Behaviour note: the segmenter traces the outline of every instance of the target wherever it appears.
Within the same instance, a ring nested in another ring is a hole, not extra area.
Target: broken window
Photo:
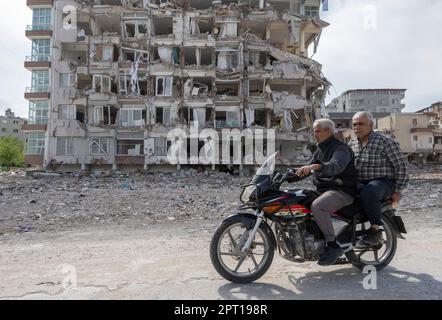
[[[172,95],[173,77],[157,77],[156,80],[156,96],[158,96],[171,97]]]
[[[186,47],[184,51],[185,59],[185,65],[188,66],[192,65],[203,66],[208,66],[212,65],[212,59],[213,49],[207,48],[194,48]]]
[[[69,137],[57,137],[56,155],[58,156],[62,156],[73,155],[73,138]]]
[[[197,128],[204,128],[207,122],[210,120],[211,114],[212,109],[208,108],[183,108],[183,115],[185,122],[186,120],[187,125]]]
[[[219,37],[222,38],[228,38],[237,37],[238,35],[238,22],[236,18],[237,17],[230,17],[226,16],[228,17],[217,17],[218,20],[215,22],[220,25],[220,29],[218,31]]]
[[[184,50],[185,60],[185,64],[186,66],[195,65],[200,65],[201,56],[200,55],[200,51],[198,48],[194,48],[186,47]]]
[[[163,137],[158,137],[160,138],[155,138],[155,155],[158,156],[167,156],[168,150],[171,146],[171,141],[168,141],[167,138]]]
[[[144,109],[136,108],[138,109],[122,109],[120,110],[119,121],[119,125],[123,127],[141,127],[145,125],[146,113]]]
[[[97,93],[110,93],[111,91],[111,81],[110,76],[98,75],[94,75],[93,78],[93,87]]]
[[[216,117],[215,121],[216,125],[216,128],[239,128],[240,126],[240,116],[239,111],[234,110],[236,111],[230,110],[232,111],[216,111]]]
[[[98,125],[112,125],[116,123],[117,111],[115,107],[111,106],[95,106],[94,109],[93,124]]]
[[[167,125],[170,125],[171,123],[171,108],[169,107],[157,107],[156,110],[156,123]]]
[[[211,34],[213,31],[213,18],[207,17],[189,17],[189,22],[190,34],[194,36],[199,36],[202,34]]]
[[[190,0],[190,3],[191,7],[199,10],[203,10],[208,9],[212,7],[212,1],[202,0]]]
[[[123,47],[122,50],[122,61],[129,61],[143,63],[148,63],[149,61],[149,52],[145,50],[138,50],[130,48],[127,48]]]
[[[145,18],[141,18],[140,20],[126,21],[123,22],[124,28],[123,27],[124,37],[127,38],[141,38],[145,37],[148,31],[147,22],[147,17]]]
[[[110,62],[114,62],[118,61],[118,53],[115,46],[113,45],[97,45],[95,49],[94,55],[95,61]]]
[[[77,83],[77,75],[75,74],[60,74],[60,87],[63,88],[69,88],[74,87]]]
[[[265,88],[265,81],[263,80],[249,80],[248,87],[249,85],[249,96],[262,96],[264,92]]]
[[[117,143],[117,155],[139,156],[144,154],[144,140],[118,140]]]
[[[268,64],[270,65],[270,61],[268,61],[266,52],[261,52],[251,51],[253,52],[249,52],[248,58],[249,60],[249,64],[250,66],[261,67],[266,66],[264,65]]]
[[[224,82],[218,82],[216,83],[217,93],[218,95],[231,96],[237,97],[240,96],[239,92],[240,88],[240,84],[237,82],[230,83],[228,82],[222,83]]]
[[[89,145],[90,151],[90,155],[93,156],[107,155],[108,151],[109,139],[105,138],[93,138],[92,140],[91,138],[91,142]]]
[[[154,16],[153,21],[154,35],[159,36],[168,35],[173,34],[173,18],[171,17],[166,17]]]
[[[184,97],[185,99],[189,99],[192,97],[208,97],[212,92],[212,79],[210,78],[191,78],[193,79],[188,79],[185,81],[184,88]]]
[[[239,67],[239,53],[238,49],[235,49],[227,47],[226,48],[222,48],[217,50],[218,52],[217,63],[217,67],[222,70],[227,70],[234,69]]]

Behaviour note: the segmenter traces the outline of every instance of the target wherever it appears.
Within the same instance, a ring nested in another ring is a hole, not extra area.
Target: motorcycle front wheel
[[[264,275],[269,268],[273,260],[275,248],[274,242],[271,240],[272,232],[266,223],[261,224],[253,240],[249,249],[241,253],[241,249],[248,240],[249,232],[239,216],[223,222],[217,229],[212,238],[210,246],[210,253],[211,261],[216,271],[225,279],[234,283],[250,283],[257,280]]]

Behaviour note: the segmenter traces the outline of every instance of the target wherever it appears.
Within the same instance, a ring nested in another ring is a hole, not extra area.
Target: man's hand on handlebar
[[[308,175],[313,172],[317,171],[321,169],[321,165],[317,164],[315,164],[311,165],[302,167],[296,171],[296,175],[303,177]]]

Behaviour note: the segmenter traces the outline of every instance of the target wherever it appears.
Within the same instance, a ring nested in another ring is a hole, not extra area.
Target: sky
[[[406,107],[405,111],[414,111],[430,106],[433,102],[442,101],[442,28],[440,24],[442,9],[442,0],[329,0],[328,12],[321,12],[321,18],[331,24],[323,30],[317,53],[312,58],[323,64],[323,74],[333,85],[327,98],[327,103],[346,90],[370,88],[392,88],[407,89],[405,101]],[[0,11],[0,87],[0,114],[4,115],[4,110],[9,107],[19,116],[27,117],[28,102],[23,98],[26,85],[30,87],[31,73],[23,67],[25,56],[31,55],[31,41],[24,36],[26,26],[32,22],[32,12],[26,5],[26,0],[0,0],[2,7]]]

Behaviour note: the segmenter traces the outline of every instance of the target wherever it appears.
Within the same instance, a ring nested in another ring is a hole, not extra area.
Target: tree
[[[20,167],[24,165],[24,146],[23,142],[19,139],[15,137],[11,136],[8,136],[0,138],[0,166],[13,167],[11,166]]]

